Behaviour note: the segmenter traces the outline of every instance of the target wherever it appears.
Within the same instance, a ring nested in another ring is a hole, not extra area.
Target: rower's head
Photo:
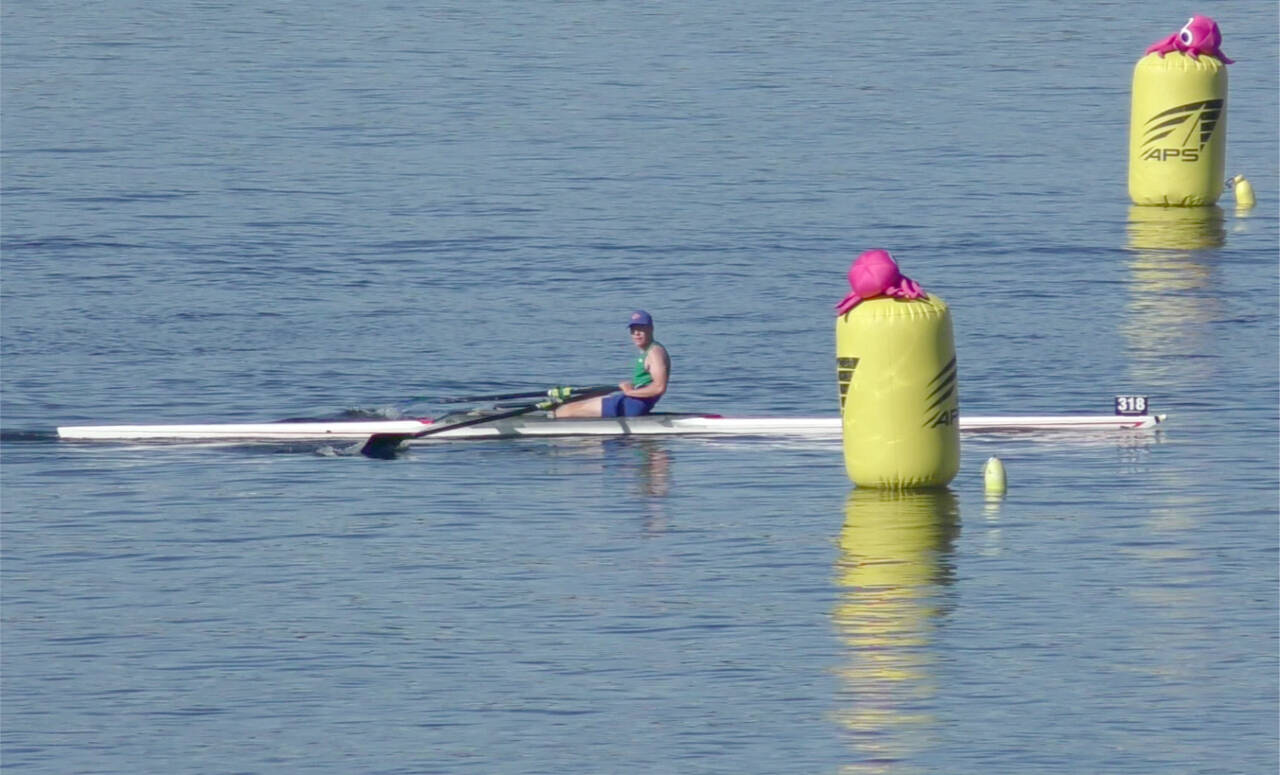
[[[635,310],[630,316],[628,325],[632,340],[638,347],[646,347],[653,339],[653,332],[654,326],[652,317],[645,310]]]

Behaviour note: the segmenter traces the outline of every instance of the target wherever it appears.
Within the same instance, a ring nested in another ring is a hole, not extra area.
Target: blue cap
[[[629,326],[653,326],[653,320],[649,313],[643,310],[637,310],[630,314]]]

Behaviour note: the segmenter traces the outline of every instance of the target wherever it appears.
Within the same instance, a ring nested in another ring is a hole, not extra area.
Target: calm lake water
[[[1178,30],[1188,14],[1160,2],[903,2],[806,8],[782,2],[632,3],[72,3],[6,3],[2,12],[2,338],[0,764],[18,773],[1260,773],[1277,771],[1280,424],[1277,9],[1274,1],[1214,4],[1230,66],[1228,169],[1254,182],[1257,208],[1133,209],[1125,192],[1130,75],[1145,46]],[[397,411],[411,397],[614,382],[630,370],[624,315],[646,307],[674,358],[673,386],[661,408],[772,416],[835,414],[832,317],[852,257],[877,245],[892,249],[906,273],[949,303],[955,324],[962,414],[1109,413],[1115,393],[1145,394],[1170,419],[1160,432],[1096,436],[965,436],[961,472],[943,493],[884,494],[851,487],[837,442],[669,439],[484,442],[421,446],[392,462],[321,446],[61,445],[49,435],[58,424],[230,421]],[[1003,500],[983,496],[982,463],[993,454],[1006,461],[1011,487]]]

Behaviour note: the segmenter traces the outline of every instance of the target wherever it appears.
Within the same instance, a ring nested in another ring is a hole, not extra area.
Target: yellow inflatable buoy
[[[948,306],[938,296],[911,300],[883,297],[868,300],[836,319],[837,378],[840,386],[845,460],[848,477],[860,487],[900,489],[943,486],[950,482],[958,471],[960,454],[957,371],[952,324]]]
[[[1226,154],[1226,129],[1228,80],[1226,66],[1215,57],[1204,53],[1195,58],[1179,50],[1163,54],[1151,53],[1139,60],[1134,69],[1131,100],[1128,190],[1133,203],[1139,205],[1201,206],[1214,204],[1221,194]]]
[[[913,489],[944,486],[956,475],[959,463],[957,371],[950,311],[940,298],[925,293],[918,283],[902,275],[888,250],[874,249],[861,253],[849,270],[850,293],[836,305],[836,356],[846,469],[850,479],[863,488]]]

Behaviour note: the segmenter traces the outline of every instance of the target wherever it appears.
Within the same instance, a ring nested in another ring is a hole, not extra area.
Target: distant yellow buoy
[[[1002,461],[998,457],[992,456],[986,462],[984,469],[984,487],[987,494],[994,495],[1004,494],[1007,489],[1006,471]]]
[[[1238,174],[1227,181],[1227,187],[1233,189],[1237,209],[1250,209],[1256,205],[1256,201],[1253,189],[1251,184],[1242,174]]]

